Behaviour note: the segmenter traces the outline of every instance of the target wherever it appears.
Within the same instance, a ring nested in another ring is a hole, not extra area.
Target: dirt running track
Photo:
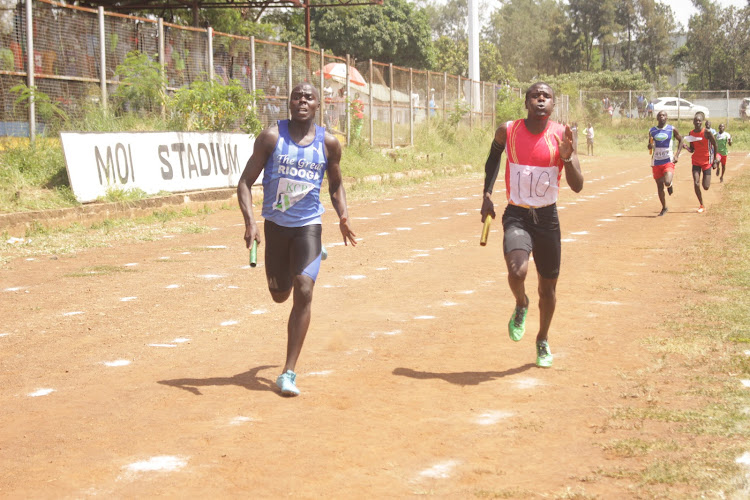
[[[202,234],[177,234],[155,241],[88,250],[58,258],[16,259],[0,271],[0,408],[0,497],[7,498],[400,498],[421,495],[456,498],[501,495],[512,498],[553,497],[577,492],[591,498],[629,498],[634,480],[596,472],[637,466],[638,460],[606,455],[602,443],[625,437],[656,438],[665,429],[655,422],[636,429],[607,427],[608,418],[632,388],[627,377],[658,362],[643,344],[645,338],[669,335],[660,325],[665,300],[681,305],[695,298],[669,277],[692,263],[679,260],[680,252],[711,220],[698,213],[689,168],[680,163],[669,215],[655,219],[659,206],[646,157],[639,161],[625,158],[582,158],[586,182],[580,196],[565,187],[559,203],[563,234],[563,264],[550,342],[555,359],[553,369],[535,368],[534,338],[538,324],[536,276],[527,282],[532,304],[526,337],[516,344],[508,339],[506,325],[513,307],[503,263],[499,220],[494,221],[488,247],[478,245],[481,176],[474,174],[394,191],[392,198],[349,201],[359,247],[343,248],[332,209],[324,216],[324,239],[329,251],[316,287],[312,323],[298,367],[299,398],[282,399],[273,383],[283,363],[289,304],[275,305],[267,293],[263,268],[249,269],[239,211],[218,211],[207,218],[212,230]],[[722,194],[722,186],[716,182],[705,196],[709,213]],[[734,152],[728,179],[749,163],[746,155]],[[495,201],[502,201],[504,187],[498,183]]]

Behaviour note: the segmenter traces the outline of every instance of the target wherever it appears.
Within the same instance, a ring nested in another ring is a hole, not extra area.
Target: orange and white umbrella
[[[328,63],[323,68],[323,78],[335,80],[344,85],[346,84],[346,64],[342,63]],[[362,75],[355,67],[349,66],[349,79],[350,83],[363,87],[367,87],[367,83]],[[316,74],[320,74],[319,70]]]

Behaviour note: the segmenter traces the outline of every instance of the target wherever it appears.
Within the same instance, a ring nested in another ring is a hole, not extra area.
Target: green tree
[[[434,55],[429,27],[425,13],[404,0],[385,0],[382,6],[372,6],[332,9],[312,9],[312,36],[319,46],[338,55],[350,54],[358,60],[372,59],[381,62],[423,69],[433,68]]]
[[[748,13],[750,6],[743,9],[737,9],[730,7],[720,10],[718,15],[719,27],[712,37],[711,43],[714,63],[711,69],[711,89],[746,89],[750,80],[750,76],[747,72],[750,46],[747,25]]]
[[[674,71],[674,66],[672,62],[672,53],[664,48],[672,47],[672,35],[676,29],[676,25],[671,7],[654,0],[639,0],[637,4],[638,13],[636,34],[637,38],[637,49],[638,65],[635,67],[641,70],[648,81],[659,84],[662,77]]]
[[[460,41],[456,41],[447,36],[442,36],[434,42],[435,61],[432,68],[436,71],[445,72],[454,75],[460,75],[464,76],[468,75],[468,43],[466,39]]]
[[[509,0],[490,15],[490,21],[483,31],[483,38],[496,47],[502,60],[507,67],[514,68],[514,72],[517,78],[522,81],[529,81],[536,75],[547,72],[553,57],[546,49],[550,46],[551,34],[549,27],[549,17],[560,13],[560,8],[555,0]]]
[[[695,89],[714,89],[716,80],[714,72],[717,61],[717,55],[723,43],[721,35],[721,9],[718,4],[709,0],[693,0],[694,5],[699,12],[690,17],[686,46],[690,54],[688,81],[689,87]]]
[[[598,41],[606,47],[608,40],[607,36],[612,34],[614,26],[615,0],[569,0],[569,11],[572,22],[573,30],[583,38],[583,44],[585,69],[589,70],[595,67],[595,59],[594,42]],[[607,63],[605,54],[603,60],[597,61],[604,69]]]

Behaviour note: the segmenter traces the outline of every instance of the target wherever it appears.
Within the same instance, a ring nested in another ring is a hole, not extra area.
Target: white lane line
[[[488,411],[478,416],[475,420],[476,423],[480,425],[492,425],[497,423],[502,420],[513,416],[514,414],[512,412],[500,411]]]
[[[528,389],[536,387],[542,385],[541,381],[538,379],[532,378],[523,378],[519,379],[514,382],[516,388],[521,389]]]
[[[40,388],[42,389],[37,389],[37,390],[28,394],[27,395],[27,396],[32,397],[36,397],[45,396],[50,394],[56,390],[49,388]]]
[[[258,315],[267,313],[268,311],[265,309],[257,309],[253,311],[249,314],[255,315]]]
[[[137,297],[133,296],[129,296],[127,297],[123,297],[119,300],[122,302],[126,302],[133,301],[137,299]]]
[[[243,423],[251,422],[254,420],[250,417],[242,416],[237,416],[230,420],[229,424],[232,425],[239,425]]]
[[[225,245],[209,245],[205,247],[208,249],[225,249],[229,248]]]
[[[156,456],[144,461],[141,461],[130,464],[125,467],[129,472],[143,472],[164,471],[171,472],[179,470],[187,465],[187,461],[185,458],[176,456]]]
[[[334,370],[320,370],[322,371],[317,371],[309,372],[305,375],[314,376],[325,376],[329,375],[334,372],[332,371]]]
[[[430,315],[418,315],[420,316],[416,316],[412,319],[425,320],[430,319],[434,319],[437,317]]]
[[[221,323],[220,322],[220,326],[230,326],[237,325],[239,322],[236,320],[228,320]]]
[[[372,332],[370,335],[371,338],[375,338],[382,335],[385,336],[391,336],[398,335],[402,333],[402,330],[399,329],[386,332]]]
[[[198,277],[206,279],[218,279],[226,277],[224,275],[210,274],[205,274],[203,275],[198,275]]]
[[[180,287],[180,285],[178,284],[171,284],[165,287],[167,289],[176,289]]]
[[[84,314],[84,312],[80,311],[73,311],[69,312],[63,313],[63,316],[72,316],[77,315]]]
[[[131,364],[131,361],[127,360],[114,360],[116,361],[111,361],[101,362],[101,365],[102,364],[109,367],[117,367],[126,366]]]
[[[457,460],[449,460],[434,465],[431,467],[420,472],[419,475],[421,477],[433,478],[437,478],[441,479],[450,477],[453,470],[459,463]]]
[[[192,339],[179,337],[180,338],[176,338],[170,342],[174,343],[185,343],[190,341]]]
[[[155,343],[153,344],[148,344],[148,346],[153,347],[158,347],[171,348],[178,347],[174,344],[161,344]]]

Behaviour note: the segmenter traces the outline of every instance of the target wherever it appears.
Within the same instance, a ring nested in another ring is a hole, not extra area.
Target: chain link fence
[[[662,110],[667,111],[669,118],[674,119],[692,121],[696,111],[704,111],[714,127],[718,126],[719,121],[726,121],[732,119],[748,119],[750,111],[750,90],[693,91],[675,90],[640,91],[633,90],[616,92],[592,91],[579,91],[578,108],[575,114],[581,116],[581,119],[600,121],[604,119],[619,120],[629,120],[647,118],[655,118],[657,113]]]
[[[349,140],[353,134],[374,145],[390,147],[412,145],[415,127],[432,119],[453,120],[471,127],[493,125],[497,85],[470,81],[457,76],[393,66],[372,61],[355,61],[286,44],[166,23],[159,19],[149,19],[63,4],[48,0],[26,0],[0,15],[0,135],[31,136],[44,129],[44,117],[37,116],[33,105],[18,103],[10,88],[23,83],[45,94],[71,118],[81,117],[90,106],[108,106],[120,82],[117,70],[131,51],[137,50],[159,64],[165,76],[165,91],[169,94],[195,81],[238,81],[249,93],[260,89],[264,95],[257,105],[257,111],[264,126],[288,116],[288,92],[297,82],[308,81],[322,89],[323,111],[319,116],[320,123]],[[352,113],[354,100],[361,102],[361,109]]]

